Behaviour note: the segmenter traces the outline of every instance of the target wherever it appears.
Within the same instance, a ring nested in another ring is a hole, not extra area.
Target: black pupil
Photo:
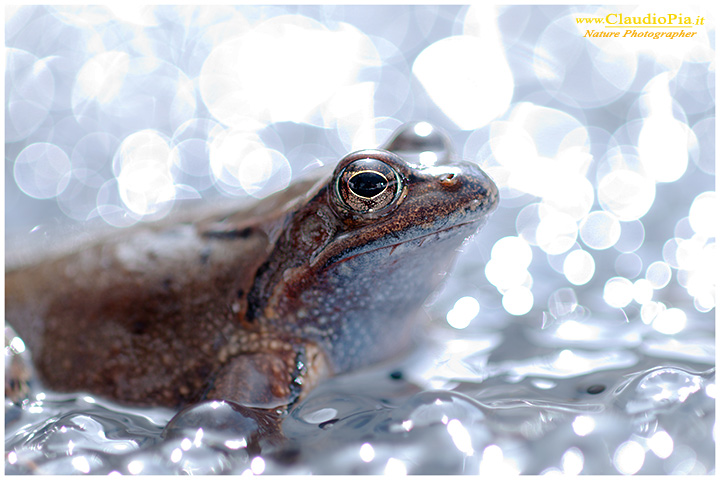
[[[359,196],[367,198],[371,198],[379,194],[384,191],[387,185],[387,181],[385,177],[377,172],[365,171],[352,176],[348,181],[348,186],[352,192]]]

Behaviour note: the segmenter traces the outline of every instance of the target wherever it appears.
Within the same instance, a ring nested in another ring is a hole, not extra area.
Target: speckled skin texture
[[[146,226],[62,257],[6,273],[6,316],[28,345],[43,382],[55,390],[93,392],[128,404],[180,406],[206,398],[231,400],[248,406],[274,408],[288,405],[325,377],[394,356],[410,345],[410,330],[424,300],[434,290],[453,261],[457,247],[484,222],[497,203],[497,189],[475,164],[456,164],[416,169],[388,151],[361,151],[343,158],[330,179],[309,189],[307,183],[269,198],[252,211],[166,226]],[[340,170],[355,158],[374,156],[394,167],[402,179],[402,195],[387,209],[361,215],[344,208],[332,183]]]

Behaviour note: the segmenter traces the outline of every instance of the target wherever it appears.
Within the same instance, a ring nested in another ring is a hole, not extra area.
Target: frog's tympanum
[[[300,184],[267,199],[249,210],[171,225],[146,225],[57,258],[6,272],[6,316],[31,350],[35,366],[46,386],[54,390],[90,392],[133,405],[179,406],[206,399],[223,399],[258,408],[277,408],[291,404],[323,378],[392,357],[411,345],[411,328],[422,304],[446,274],[461,243],[482,225],[499,201],[496,186],[475,164],[442,162],[427,167],[406,161],[417,142],[401,140],[417,135],[417,125],[407,125],[387,145],[397,152],[379,149],[357,151],[341,159],[329,180]]]

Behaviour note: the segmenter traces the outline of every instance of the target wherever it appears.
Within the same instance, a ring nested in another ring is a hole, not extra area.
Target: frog
[[[498,205],[498,188],[476,163],[452,160],[449,138],[429,123],[402,125],[381,147],[359,150],[343,156],[328,177],[301,181],[244,209],[225,210],[179,221],[142,224],[60,255],[6,270],[6,319],[27,345],[42,385],[56,391],[82,391],[131,406],[183,407],[205,401],[221,400],[256,409],[287,409],[327,378],[397,357],[411,348],[422,305],[447,275],[463,242],[478,231]],[[418,155],[429,143],[445,153],[428,155]]]

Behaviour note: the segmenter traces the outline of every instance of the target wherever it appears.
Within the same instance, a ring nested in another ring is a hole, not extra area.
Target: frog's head
[[[363,150],[348,155],[340,161],[325,192],[328,204],[339,221],[337,230],[331,241],[313,255],[311,264],[327,268],[356,256],[386,249],[387,258],[396,263],[400,261],[399,255],[405,250],[420,249],[429,254],[433,243],[458,236],[458,244],[485,222],[498,203],[497,188],[490,178],[476,165],[471,163],[455,163],[426,167],[413,166],[392,152],[383,150]]]
[[[350,153],[339,162],[330,180],[290,217],[269,261],[259,274],[264,294],[256,290],[254,300],[259,308],[254,314],[285,332],[315,341],[327,350],[337,372],[388,357],[409,341],[408,325],[430,293],[436,288],[450,267],[459,246],[485,222],[498,203],[498,188],[477,165],[470,163],[450,163],[426,167],[411,164],[388,150],[374,149]]]

